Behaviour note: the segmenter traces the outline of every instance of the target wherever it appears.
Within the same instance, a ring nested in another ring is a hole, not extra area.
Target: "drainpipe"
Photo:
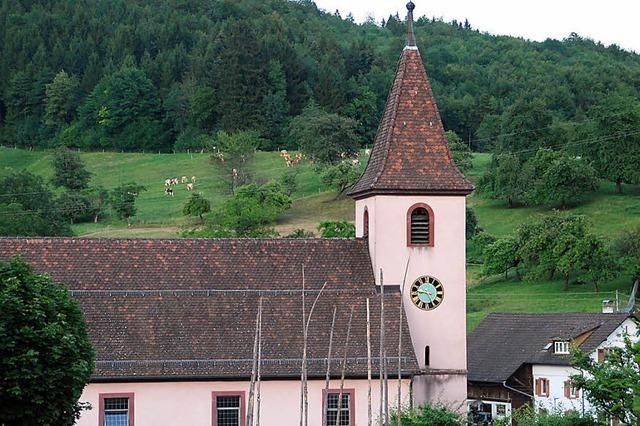
[[[529,398],[533,400],[534,398],[534,396],[521,391],[506,384],[506,381],[502,381],[502,386],[509,390],[511,390],[528,397]]]

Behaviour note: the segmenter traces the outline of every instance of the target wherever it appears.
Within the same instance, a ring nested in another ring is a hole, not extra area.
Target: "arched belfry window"
[[[433,211],[427,204],[419,203],[410,208],[407,215],[407,246],[426,247],[434,247],[434,218]]]
[[[367,209],[365,208],[363,216],[363,237],[366,238],[368,237],[369,233],[369,214]]]

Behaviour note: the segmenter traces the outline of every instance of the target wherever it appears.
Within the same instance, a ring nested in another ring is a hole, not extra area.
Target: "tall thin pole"
[[[351,330],[352,321],[353,317],[354,307],[352,306],[350,311],[350,315],[348,325],[346,337],[341,375],[340,387],[338,401],[338,409],[337,414],[336,425],[340,425],[341,416],[342,412],[342,405],[344,386],[345,376],[346,372],[347,360]],[[350,405],[354,403],[354,401],[350,401]],[[328,394],[327,397],[328,400]]]
[[[260,299],[259,304],[259,315],[258,338],[258,348],[257,371],[257,379],[256,416],[256,426],[260,426],[261,402],[261,374],[262,352],[262,313],[263,315],[262,299]]]
[[[403,301],[404,297],[404,292],[410,259],[409,255],[406,265],[401,288],[400,291],[400,310],[398,344],[398,378],[397,401],[396,412],[397,410],[397,426],[401,426],[402,390],[402,339],[403,325],[404,305]]]
[[[385,418],[384,407],[384,336],[384,278],[382,269],[380,269],[380,333],[379,364],[380,399],[380,408],[379,412],[380,418],[380,422],[386,426],[384,422]]]
[[[372,380],[371,341],[370,318],[370,299],[367,297],[366,301],[367,341],[367,367],[368,389],[368,426],[372,426]]]
[[[301,383],[300,406],[300,426],[304,426],[304,418],[305,414],[304,410],[305,392],[305,376],[307,340],[306,339],[306,321],[305,317],[306,313],[305,296],[305,280],[304,265],[302,265],[302,311],[303,345],[303,353],[301,371]]]
[[[247,426],[253,426],[254,402],[254,395],[256,378],[257,370],[257,357],[258,349],[259,329],[260,315],[262,304],[262,297],[260,297],[259,302],[258,311],[256,315],[256,325],[254,337],[253,357],[251,378],[250,385],[248,403],[246,418],[246,422]]]
[[[334,333],[337,308],[338,307],[334,306],[332,321],[330,332],[328,353],[327,358],[327,365],[325,381],[325,397],[323,400],[323,425],[326,426],[327,424],[327,420],[326,416],[328,405],[328,394],[330,383],[330,369],[332,350]]]

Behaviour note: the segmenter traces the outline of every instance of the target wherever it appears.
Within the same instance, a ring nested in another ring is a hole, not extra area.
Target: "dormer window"
[[[407,215],[407,245],[411,247],[434,247],[434,218],[433,211],[427,204],[419,203],[410,208]]]
[[[565,355],[570,354],[570,345],[568,341],[554,341],[554,353],[558,355]]]

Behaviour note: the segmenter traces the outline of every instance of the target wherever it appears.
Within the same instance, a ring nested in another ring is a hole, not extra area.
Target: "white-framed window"
[[[327,393],[324,394],[325,400],[325,417],[327,426],[353,426],[354,404],[354,389],[343,390],[341,402],[339,390],[331,390]]]
[[[245,422],[245,396],[244,392],[213,392],[213,419],[212,426],[244,426]]]
[[[555,341],[554,344],[554,353],[557,354],[562,355],[571,353],[570,352],[570,345],[568,341]]]
[[[134,393],[121,393],[117,394],[111,393],[109,394],[99,394],[99,426],[134,426]]]

